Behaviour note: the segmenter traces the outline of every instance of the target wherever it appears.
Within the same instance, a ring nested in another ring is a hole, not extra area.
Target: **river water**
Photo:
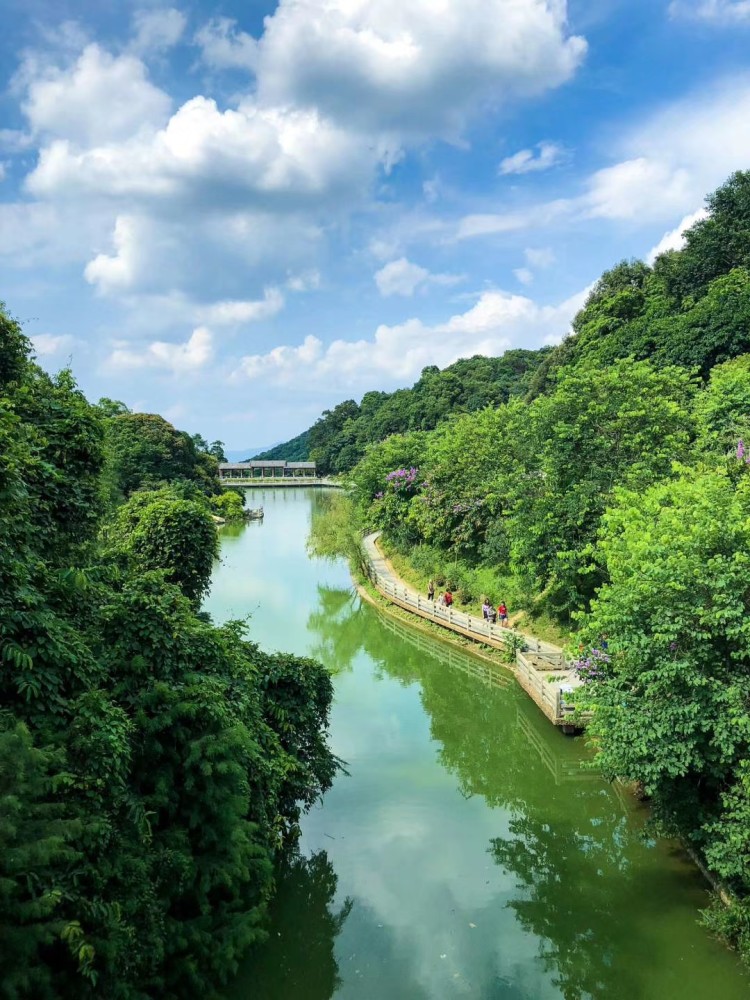
[[[251,636],[265,648],[314,656],[334,672],[336,693],[331,726],[332,750],[348,764],[323,802],[304,818],[300,857],[280,873],[268,943],[248,958],[226,993],[228,1000],[439,1000],[468,997],[489,1000],[612,998],[632,1000],[729,1000],[750,997],[750,981],[734,956],[697,926],[698,909],[708,901],[704,882],[675,845],[645,838],[641,811],[596,775],[580,768],[586,747],[554,730],[507,673],[385,616],[356,596],[346,566],[309,558],[305,550],[310,520],[322,494],[313,490],[252,491],[250,504],[265,506],[265,521],[223,529],[221,554],[206,607],[218,621],[251,615]]]

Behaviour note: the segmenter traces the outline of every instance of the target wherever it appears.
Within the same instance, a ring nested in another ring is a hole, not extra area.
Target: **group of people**
[[[485,597],[482,608],[484,619],[489,621],[494,624],[499,621],[502,627],[508,627],[508,612],[507,607],[504,601],[500,602],[496,610],[490,603],[488,598]]]
[[[504,601],[500,602],[496,609],[490,604],[489,599],[485,597],[482,608],[484,619],[493,623],[500,622],[501,626],[507,627],[508,623],[508,612],[507,607]],[[446,607],[450,607],[454,601],[453,594],[449,588],[439,597],[439,603]],[[427,588],[427,596],[429,601],[435,601],[435,594],[436,590],[434,580],[430,579]]]
[[[448,587],[439,599],[440,604],[449,608],[453,603],[454,599],[451,591]],[[433,601],[435,600],[435,583],[431,578],[428,583],[427,592],[428,600]]]

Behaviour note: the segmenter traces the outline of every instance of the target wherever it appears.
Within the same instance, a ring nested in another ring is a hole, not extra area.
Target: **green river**
[[[252,490],[249,503],[265,506],[265,520],[222,530],[222,550],[206,608],[219,620],[251,615],[251,636],[265,648],[318,657],[336,676],[331,732],[333,751],[348,763],[323,802],[304,818],[300,857],[280,873],[268,943],[247,959],[225,996],[231,1000],[438,1000],[467,997],[489,1000],[613,998],[632,1000],[729,1000],[750,996],[750,981],[734,956],[697,926],[698,909],[707,902],[706,885],[675,844],[645,839],[642,814],[625,796],[579,764],[587,756],[583,743],[556,732],[508,674],[379,612],[356,596],[345,563],[332,564],[309,558],[305,549],[311,516],[322,494],[313,490]]]

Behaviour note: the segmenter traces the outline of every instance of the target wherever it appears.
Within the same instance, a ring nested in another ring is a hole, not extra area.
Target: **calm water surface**
[[[291,490],[252,491],[250,503],[265,506],[265,521],[223,531],[221,562],[216,566],[208,608],[217,620],[252,615],[251,635],[265,648],[315,656],[335,673],[336,694],[331,733],[334,752],[348,762],[349,777],[341,774],[322,804],[304,818],[301,856],[281,874],[268,944],[247,960],[227,994],[228,1000],[434,1000],[468,997],[490,1000],[610,998],[633,1000],[728,1000],[750,997],[750,983],[735,958],[696,925],[697,910],[707,902],[705,884],[673,844],[643,839],[642,817],[605,782],[580,767],[585,747],[555,731],[507,674],[385,617],[355,596],[346,566],[308,558],[304,544],[320,492]]]

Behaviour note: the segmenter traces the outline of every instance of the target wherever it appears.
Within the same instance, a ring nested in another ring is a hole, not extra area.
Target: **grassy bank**
[[[482,617],[483,598],[487,596],[495,608],[502,600],[508,606],[511,624],[546,641],[565,647],[571,635],[545,615],[533,616],[523,605],[523,599],[516,581],[496,572],[489,567],[472,567],[459,559],[455,559],[436,548],[424,545],[415,547],[405,552],[384,536],[380,536],[380,546],[401,579],[426,595],[429,578],[435,580],[438,592],[448,585],[453,590],[457,605],[470,613]]]

